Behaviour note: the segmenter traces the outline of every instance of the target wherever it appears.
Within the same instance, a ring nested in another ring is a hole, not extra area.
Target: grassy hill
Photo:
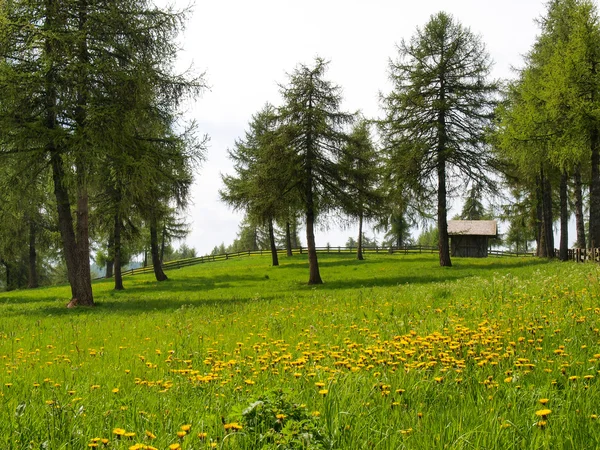
[[[369,449],[496,448],[594,448],[600,444],[598,378],[599,361],[599,267],[516,258],[456,259],[452,268],[440,268],[435,255],[371,255],[361,263],[349,255],[319,255],[324,286],[306,286],[308,271],[305,257],[282,258],[281,267],[270,267],[268,256],[203,264],[169,272],[170,282],[156,283],[149,274],[125,278],[126,291],[114,292],[110,280],[93,284],[97,308],[67,310],[68,286],[0,294],[0,449],[160,448],[204,449],[311,448]]]

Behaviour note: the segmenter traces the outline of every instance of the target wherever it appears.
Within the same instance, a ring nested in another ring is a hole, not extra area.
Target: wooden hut
[[[493,237],[497,237],[497,222],[493,220],[448,220],[448,233],[451,239],[451,256],[462,257],[488,257],[489,238]]]

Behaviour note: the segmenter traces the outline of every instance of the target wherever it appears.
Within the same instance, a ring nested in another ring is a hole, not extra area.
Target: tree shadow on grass
[[[408,284],[424,285],[436,283],[456,281],[477,276],[485,277],[490,275],[524,267],[523,262],[501,262],[484,265],[464,260],[460,260],[451,267],[435,267],[408,274],[403,274],[400,268],[397,275],[375,276],[368,278],[358,278],[354,277],[328,281],[325,276],[324,284],[311,286],[305,285],[297,286],[300,288],[304,287],[315,288],[319,290],[354,289],[380,287],[390,287]],[[548,264],[549,260],[538,259],[527,262],[527,267]],[[359,265],[365,261],[357,261]],[[413,260],[405,262],[410,264]]]
[[[35,309],[19,310],[10,310],[6,312],[6,316],[22,316],[37,317],[60,316],[99,316],[104,317],[118,315],[125,317],[140,314],[146,314],[154,312],[174,312],[183,308],[220,308],[224,313],[241,305],[256,301],[266,301],[273,300],[273,296],[254,298],[250,296],[241,296],[233,298],[175,299],[138,298],[136,297],[124,300],[107,298],[95,303],[95,306],[90,308],[80,307],[69,309],[63,306],[64,302],[59,306],[44,306]]]

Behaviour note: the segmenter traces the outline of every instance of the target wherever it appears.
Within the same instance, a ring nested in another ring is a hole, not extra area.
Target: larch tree
[[[383,198],[379,190],[380,186],[380,159],[371,135],[370,123],[362,117],[354,126],[349,136],[341,162],[346,179],[349,203],[343,206],[345,213],[358,220],[357,259],[363,260],[363,227],[365,219],[374,218],[382,209]]]
[[[448,14],[441,12],[432,16],[425,26],[418,29],[409,42],[402,41],[398,48],[398,58],[390,63],[390,78],[394,89],[382,98],[382,105],[386,115],[382,122],[382,130],[387,150],[394,153],[395,171],[403,176],[412,196],[418,201],[437,196],[437,221],[439,232],[439,258],[441,266],[451,266],[447,225],[447,200],[449,188],[457,185],[453,182],[488,182],[489,158],[484,134],[491,122],[497,84],[489,80],[491,61],[480,38]]]
[[[51,171],[59,225],[72,297],[71,305],[94,306],[90,272],[90,197],[99,182],[97,169],[106,159],[107,148],[114,147],[113,134],[105,126],[114,127],[123,116],[125,102],[140,104],[136,95],[141,92],[145,97],[142,106],[137,107],[138,129],[158,130],[161,134],[140,133],[146,142],[167,141],[172,130],[142,123],[142,112],[152,110],[164,125],[174,123],[163,112],[172,112],[184,95],[202,89],[201,80],[173,74],[172,67],[177,50],[175,38],[183,23],[186,14],[157,8],[146,0],[126,0],[118,2],[107,0],[16,0],[0,3],[0,82],[3,94],[0,111],[0,136],[2,152],[25,155],[35,152]],[[119,142],[115,144],[126,150],[128,142]]]
[[[276,109],[268,103],[263,109],[253,116],[244,138],[236,141],[233,149],[229,150],[229,157],[233,161],[236,175],[223,175],[224,188],[220,192],[221,199],[235,209],[244,211],[249,226],[267,226],[273,266],[279,266],[274,227],[274,222],[286,215],[292,199],[291,182],[291,156],[285,138],[279,130]]]
[[[546,15],[540,19],[540,34],[525,60],[525,66],[519,73],[519,78],[511,83],[502,107],[498,109],[499,156],[509,161],[513,172],[509,177],[518,178],[518,182],[531,185],[530,190],[540,200],[537,207],[538,227],[538,255],[543,256],[554,256],[552,223],[553,219],[553,186],[559,186],[561,229],[559,257],[564,260],[568,258],[568,178],[574,179],[577,243],[585,245],[582,190],[584,182],[589,180],[590,191],[589,224],[591,246],[600,242],[600,131],[597,114],[600,88],[597,72],[600,62],[600,24],[595,4],[586,0],[555,0],[548,2]]]
[[[309,270],[309,284],[322,284],[317,257],[314,230],[318,215],[340,207],[347,197],[341,161],[347,140],[345,126],[353,121],[354,115],[341,110],[341,88],[324,78],[328,63],[320,58],[316,58],[314,66],[300,65],[289,75],[288,85],[280,86],[284,104],[279,108],[278,117],[282,131],[286,137],[286,142],[292,152],[292,189],[296,192],[305,215]]]

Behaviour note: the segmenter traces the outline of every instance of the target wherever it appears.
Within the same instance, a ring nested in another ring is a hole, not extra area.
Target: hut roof
[[[493,220],[448,220],[448,232],[449,236],[456,235],[485,236],[497,236],[497,222]]]

